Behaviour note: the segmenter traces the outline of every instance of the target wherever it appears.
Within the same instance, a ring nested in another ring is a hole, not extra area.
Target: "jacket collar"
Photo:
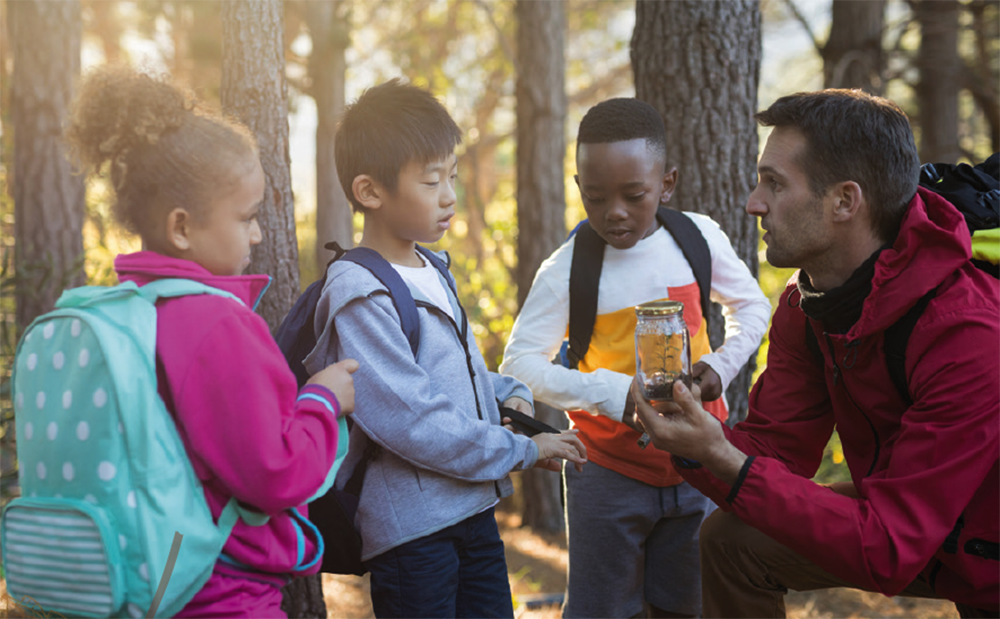
[[[228,276],[213,275],[200,265],[191,261],[167,256],[151,251],[142,251],[134,253],[117,255],[114,262],[115,270],[121,282],[131,281],[141,286],[156,280],[168,278],[188,279],[232,293],[243,301],[249,308],[254,308],[270,284],[270,276],[263,274]]]
[[[954,206],[934,192],[921,188],[908,205],[897,237],[892,246],[882,250],[875,265],[871,292],[865,302],[859,319],[847,336],[851,341],[883,330],[897,321],[925,294],[936,287],[971,259],[971,238],[963,217]]]

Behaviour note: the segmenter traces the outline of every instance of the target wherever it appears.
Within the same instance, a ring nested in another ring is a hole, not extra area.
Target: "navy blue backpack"
[[[377,454],[377,445],[369,440],[368,446],[343,490],[333,488],[309,504],[310,521],[316,525],[325,542],[321,572],[362,575],[367,571],[361,561],[361,537],[354,522],[364,477],[369,463]],[[311,284],[295,303],[280,325],[274,336],[300,387],[310,378],[302,362],[316,346],[317,339],[314,327],[316,308],[326,282],[326,270],[322,277]],[[420,337],[419,318],[416,305],[406,284],[392,266],[379,254],[371,249],[359,247],[346,251],[333,241],[324,246],[335,252],[335,256],[328,265],[337,260],[349,260],[369,270],[388,290],[413,354],[416,358]],[[448,268],[443,261],[430,251],[418,245],[417,249],[425,259],[439,271],[457,296],[452,280],[448,276]]]

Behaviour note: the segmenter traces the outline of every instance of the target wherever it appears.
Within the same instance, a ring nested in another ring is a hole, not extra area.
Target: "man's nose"
[[[748,199],[745,209],[748,214],[758,217],[762,217],[766,214],[767,210],[766,204],[761,200],[758,194],[759,188],[759,184],[751,193]]]

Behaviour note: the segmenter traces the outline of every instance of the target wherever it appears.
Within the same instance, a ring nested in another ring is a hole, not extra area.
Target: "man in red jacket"
[[[767,367],[752,389],[748,418],[730,430],[702,409],[695,393],[675,383],[675,404],[647,405],[635,387],[637,414],[657,447],[673,453],[686,480],[721,506],[702,526],[701,544],[704,617],[783,617],[785,592],[844,586],[897,595],[945,598],[954,601],[962,617],[996,616],[1000,608],[1000,442],[1000,289],[996,280],[970,264],[970,236],[960,212],[936,194],[917,188],[919,161],[908,119],[894,103],[856,91],[828,90],[783,97],[755,117],[761,125],[774,127],[758,165],[760,181],[748,200],[747,212],[760,218],[770,264],[801,269],[782,296],[771,323]],[[929,292],[932,296],[908,340],[904,365],[908,394],[897,391],[890,378],[883,333]],[[824,487],[812,481],[834,426],[838,430],[853,481]],[[816,337],[811,351],[807,329]]]

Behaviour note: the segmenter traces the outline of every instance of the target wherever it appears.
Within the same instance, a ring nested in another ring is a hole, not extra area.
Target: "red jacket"
[[[684,477],[727,510],[842,579],[891,597],[921,575],[942,597],[988,610],[1000,610],[1000,561],[978,555],[995,551],[1000,534],[1000,283],[970,264],[970,237],[961,215],[938,195],[920,190],[909,206],[896,242],[878,257],[871,289],[857,323],[845,334],[824,335],[818,322],[813,328],[824,354],[823,368],[808,350],[805,337],[806,317],[798,306],[799,294],[794,283],[785,291],[772,321],[767,367],[752,389],[748,419],[725,432],[735,446],[751,457],[732,488],[701,468],[683,470]],[[917,323],[907,347],[905,369],[913,404],[908,407],[890,380],[884,353],[883,331],[897,321],[920,297],[936,287],[937,293]],[[860,499],[847,498],[811,481],[835,425]],[[964,525],[958,531],[957,544],[945,544],[961,515]]]

